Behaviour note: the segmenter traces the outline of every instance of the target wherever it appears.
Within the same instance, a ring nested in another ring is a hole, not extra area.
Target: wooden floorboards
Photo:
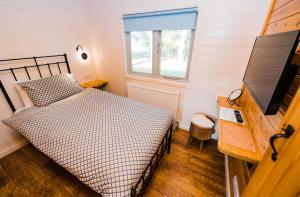
[[[206,196],[225,196],[224,159],[222,154],[218,152],[216,143],[214,140],[206,142],[202,152],[199,149],[199,142],[194,140],[192,144],[188,146],[188,132],[180,130],[173,131],[173,140],[171,150],[171,154],[165,154],[160,163],[146,192],[145,196],[150,197],[193,196],[197,197]],[[98,194],[82,183],[69,173],[37,150],[31,145],[27,145],[21,149],[1,159],[0,160],[0,197],[11,196],[56,196],[60,197],[77,196],[98,196]]]

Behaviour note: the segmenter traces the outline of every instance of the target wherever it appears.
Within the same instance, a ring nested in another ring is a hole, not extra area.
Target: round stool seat
[[[203,141],[208,140],[210,139],[211,135],[215,132],[214,128],[216,119],[213,117],[207,114],[201,113],[197,113],[195,114],[194,114],[191,121],[190,132],[190,144],[193,138],[195,138],[201,141],[200,146],[200,150],[202,150],[203,145]]]
[[[196,114],[192,117],[192,123],[196,126],[203,128],[213,128],[215,124],[214,123],[213,121],[208,118],[204,114],[198,113]]]

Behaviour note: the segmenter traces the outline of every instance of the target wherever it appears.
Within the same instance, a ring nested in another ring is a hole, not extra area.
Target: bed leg
[[[136,195],[136,189],[132,188],[131,191],[131,197],[135,197]]]
[[[169,133],[168,131],[169,135],[168,138],[168,142],[167,153],[170,154],[171,144],[172,138],[172,134],[173,126],[172,124],[170,128],[169,129]]]

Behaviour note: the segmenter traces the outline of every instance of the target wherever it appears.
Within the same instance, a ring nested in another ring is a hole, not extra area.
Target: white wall
[[[269,4],[269,0],[228,0],[224,1],[216,0],[188,0],[184,1],[180,0],[165,1],[153,0],[149,1],[117,0],[106,1],[92,0],[87,0],[87,6],[88,12],[91,23],[91,44],[93,52],[93,56],[98,76],[109,80],[109,90],[120,95],[126,95],[126,84],[129,80],[125,78],[126,72],[126,64],[122,15],[126,14],[197,6],[199,11],[197,26],[195,37],[194,50],[192,56],[190,82],[190,88],[179,88],[182,92],[180,107],[180,113],[181,119],[179,127],[188,129],[191,117],[194,113],[199,111],[217,115],[217,97],[220,95],[227,96],[231,90],[241,87],[242,79],[251,51],[255,38],[260,32],[263,25]],[[176,87],[155,84],[156,86],[162,86],[165,88],[174,89]],[[147,84],[153,86],[154,84],[145,82],[137,82]]]
[[[85,0],[25,0],[0,0],[0,59],[14,58],[32,56],[52,55],[57,54],[67,53],[71,70],[75,74],[79,81],[87,80],[90,78],[95,78],[95,70],[90,57],[88,62],[80,62],[75,50],[76,44],[82,44],[86,51],[90,52],[89,42],[88,21],[86,11],[86,4]],[[24,139],[8,128],[0,122],[0,157],[10,152],[24,143]],[[17,94],[10,83],[12,79],[8,74],[1,74],[0,78],[8,88],[9,94],[13,97],[13,101],[19,108],[22,105]],[[0,120],[12,114],[1,92],[0,95]],[[23,61],[19,65],[27,64],[25,65],[33,64],[33,62]],[[1,63],[0,70],[6,66]],[[45,72],[45,75],[49,73]]]

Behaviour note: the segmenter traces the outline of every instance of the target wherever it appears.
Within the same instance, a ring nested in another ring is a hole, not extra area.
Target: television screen
[[[250,57],[243,81],[249,91],[260,107],[264,114],[276,114],[286,93],[294,78],[297,71],[297,68],[290,63],[297,47],[299,40],[299,30],[282,33],[280,33],[257,37]]]

